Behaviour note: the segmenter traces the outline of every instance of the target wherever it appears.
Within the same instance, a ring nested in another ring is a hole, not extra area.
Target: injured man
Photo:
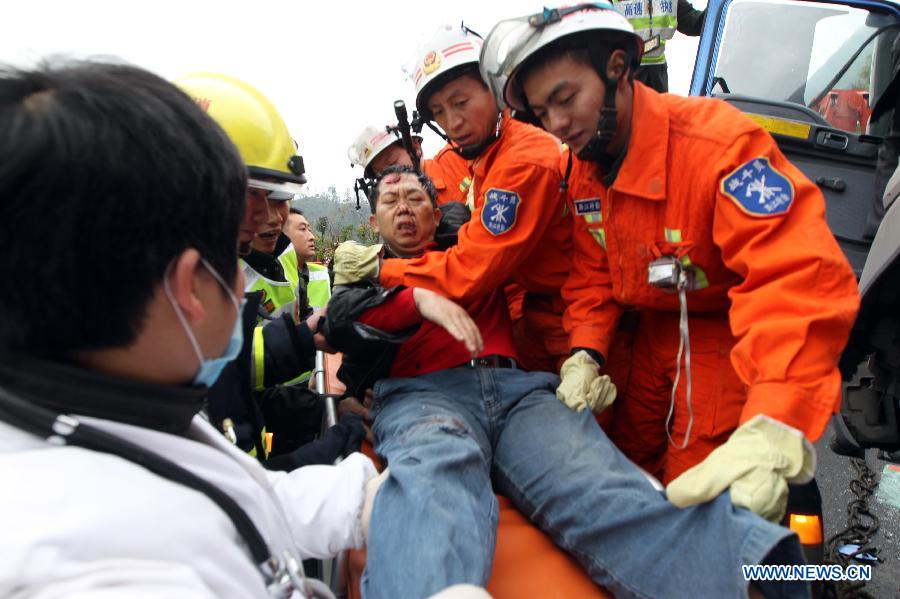
[[[517,367],[506,301],[501,289],[459,305],[423,288],[380,289],[373,281],[355,281],[352,269],[343,269],[342,256],[378,258],[379,251],[406,258],[438,250],[433,239],[441,216],[432,182],[407,167],[393,167],[383,172],[373,191],[374,214],[370,220],[384,241],[384,249],[347,246],[336,254],[335,283],[340,286],[329,304],[325,332],[331,346],[347,355],[341,378],[357,393],[372,385],[375,396],[370,410],[376,450],[390,470],[374,501],[362,593],[365,598],[425,597],[454,583],[486,584],[491,571],[498,518],[496,492],[503,495],[581,564],[596,583],[620,597],[807,597],[810,589],[803,582],[755,582],[751,588],[742,575],[742,564],[803,564],[800,542],[792,532],[733,505],[726,492],[708,503],[682,509],[672,505],[658,488],[610,442],[588,410],[573,412],[555,397],[560,378],[548,372],[526,372]]]

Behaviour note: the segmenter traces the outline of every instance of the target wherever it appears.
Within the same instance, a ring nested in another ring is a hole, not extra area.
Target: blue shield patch
[[[587,198],[589,199],[574,200],[575,211],[577,215],[582,215],[601,212],[601,205],[600,198]]]
[[[487,231],[496,236],[508,232],[515,225],[520,199],[517,193],[492,187],[485,193],[485,201],[481,215],[481,222]]]
[[[721,191],[733,201],[746,214],[757,217],[763,217],[783,214],[787,212],[793,200],[794,190],[791,181],[771,165],[768,158],[760,157],[749,161],[736,169],[722,180]]]

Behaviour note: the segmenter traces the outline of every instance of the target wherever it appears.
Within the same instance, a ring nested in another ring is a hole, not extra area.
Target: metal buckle
[[[490,355],[472,359],[466,364],[472,368],[516,368],[516,362],[512,359],[504,356],[494,355]]]

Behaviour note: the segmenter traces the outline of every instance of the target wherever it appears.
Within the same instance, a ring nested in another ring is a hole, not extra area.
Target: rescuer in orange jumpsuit
[[[515,333],[519,361],[528,369],[555,371],[568,354],[568,339],[562,325],[563,302],[559,292],[568,274],[571,249],[571,231],[559,169],[560,146],[557,140],[539,129],[510,118],[499,111],[491,93],[478,74],[477,63],[482,40],[464,27],[445,27],[420,51],[415,78],[417,108],[424,116],[437,122],[450,138],[453,149],[468,160],[472,181],[465,198],[473,214],[469,223],[458,231],[459,243],[445,252],[432,252],[415,259],[387,259],[380,268],[375,253],[366,254],[366,265],[354,274],[358,278],[374,277],[377,271],[384,287],[403,285],[429,288],[457,301],[467,301],[513,281],[527,291]],[[359,261],[342,259],[341,264],[355,264]],[[354,251],[350,245],[338,251]]]
[[[582,6],[500,23],[486,40],[480,68],[494,90],[512,108],[532,111],[547,129],[565,141],[573,151],[569,193],[575,223],[573,268],[563,292],[567,302],[566,323],[573,355],[564,363],[558,397],[571,407],[596,406],[590,391],[624,310],[638,312],[630,377],[615,410],[611,437],[628,456],[669,483],[669,499],[682,506],[706,500],[728,487],[734,502],[775,520],[782,517],[789,483],[810,480],[816,463],[812,446],[839,405],[840,377],[836,364],[855,317],[859,302],[854,274],[826,225],[822,193],[783,155],[770,135],[734,108],[717,100],[660,95],[632,79],[642,48],[629,24],[613,10]]]
[[[440,205],[449,201],[457,201],[465,203],[471,179],[467,161],[455,151],[451,145],[447,144],[436,153],[431,159],[424,161],[424,171],[435,184],[438,194],[438,204]]]

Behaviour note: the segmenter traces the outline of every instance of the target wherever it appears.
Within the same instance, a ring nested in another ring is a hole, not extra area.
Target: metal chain
[[[856,477],[848,485],[855,497],[847,507],[847,527],[828,538],[825,560],[826,563],[839,565],[845,568],[851,563],[856,554],[869,553],[877,557],[878,549],[870,544],[872,538],[879,529],[880,523],[876,515],[869,510],[869,502],[877,486],[877,474],[869,468],[864,459],[854,458],[850,460],[856,471]],[[875,597],[864,589],[866,581],[837,581],[833,587],[826,588],[825,597],[841,599],[875,599]],[[849,555],[840,554],[839,548],[846,544],[854,544],[860,546],[857,551]]]

